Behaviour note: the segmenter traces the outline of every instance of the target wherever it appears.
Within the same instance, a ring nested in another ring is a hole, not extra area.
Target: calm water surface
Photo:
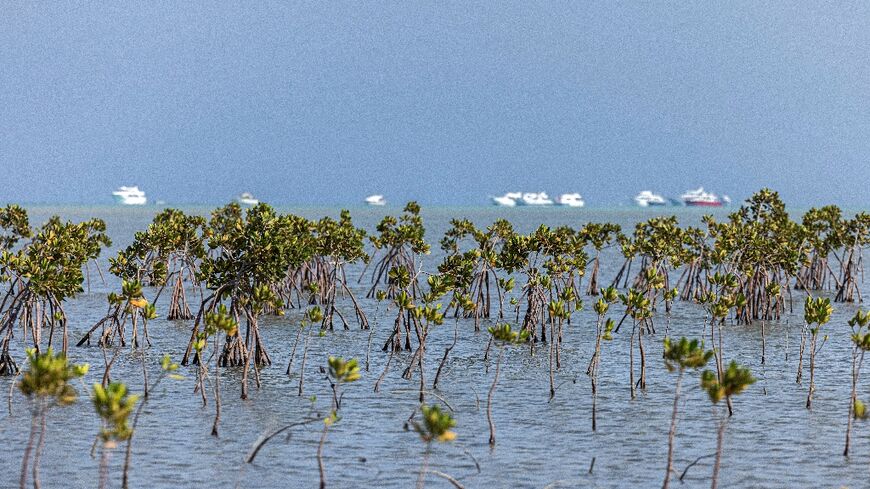
[[[565,336],[563,369],[557,373],[558,394],[549,402],[547,355],[518,348],[506,354],[494,405],[498,444],[489,449],[485,402],[493,371],[483,359],[488,334],[474,332],[472,322],[459,321],[460,339],[441,378],[440,393],[455,411],[457,441],[433,446],[429,466],[458,478],[467,487],[659,487],[664,474],[674,379],[661,362],[662,328],[648,343],[648,390],[630,401],[627,328],[605,344],[600,376],[597,432],[590,431],[591,389],[585,371],[594,341],[594,314],[589,307],[575,314]],[[265,432],[329,409],[330,390],[317,368],[332,354],[364,359],[368,333],[354,328],[311,338],[304,397],[297,396],[298,377],[284,375],[301,312],[291,309],[284,318],[263,318],[261,328],[273,365],[261,371],[262,386],[240,401],[240,371],[222,369],[223,408],[220,439],[210,436],[214,407],[193,393],[195,370],[181,367],[186,380],[163,382],[149,399],[135,436],[131,487],[316,487],[319,478],[315,456],[320,434],[318,426],[298,428],[266,445],[251,466],[242,462],[254,442]],[[769,326],[767,364],[761,367],[759,326],[728,326],[725,338],[726,361],[733,359],[750,367],[759,381],[734,401],[735,413],[727,428],[721,487],[867,487],[870,470],[870,425],[856,422],[850,459],[842,457],[849,393],[850,348],[847,322],[856,306],[838,304],[826,331],[831,337],[817,358],[817,389],[812,412],[804,408],[807,385],[795,382],[802,319],[797,315]],[[424,452],[424,444],[403,426],[416,405],[417,379],[406,381],[400,375],[410,355],[398,356],[377,394],[372,389],[388,358],[379,348],[388,336],[394,316],[364,299],[364,307],[375,330],[370,372],[344,389],[343,418],[330,432],[324,453],[329,487],[413,488]],[[85,395],[77,404],[49,412],[47,445],[42,463],[43,487],[96,487],[99,461],[89,454],[100,425]],[[540,223],[578,226],[589,221],[612,221],[630,231],[636,222],[658,214],[677,212],[683,224],[699,224],[702,213],[687,209],[654,210],[522,209],[428,209],[423,212],[434,253],[424,259],[424,268],[432,271],[441,257],[437,244],[452,217],[467,217],[481,227],[505,216],[521,231],[530,232]],[[679,472],[698,458],[715,452],[717,419],[705,394],[697,387],[698,375],[690,372],[686,378],[679,418],[675,466]],[[145,228],[158,208],[37,208],[30,208],[32,222],[37,225],[55,212],[68,219],[104,218],[115,249],[128,245],[135,231]],[[16,485],[30,420],[26,399],[14,391],[11,415],[5,405],[0,412],[0,435],[6,447],[0,473],[3,488]],[[107,275],[105,284],[93,273],[89,290],[67,306],[72,338],[77,341],[106,311],[106,294],[119,284]],[[180,360],[190,334],[191,323],[160,320],[148,324],[153,346],[145,352],[155,374],[162,353]],[[672,335],[702,336],[703,311],[698,306],[677,302],[671,320]],[[112,371],[114,377],[141,391],[141,354],[124,349]],[[431,334],[427,355],[427,378],[431,381],[444,348],[453,340],[453,322],[448,320]],[[71,347],[70,359],[93,365],[85,385],[101,380],[103,355],[99,347]],[[708,487],[712,457],[702,458],[674,487]],[[354,209],[355,223],[371,232],[383,214],[400,212],[400,208]],[[604,257],[601,280],[609,283],[622,261],[613,250]],[[283,209],[312,218],[338,214],[338,209]],[[113,459],[113,486],[119,486],[123,450],[117,450]],[[451,487],[446,481],[430,475],[427,487]],[[867,383],[861,385],[859,397],[870,399]],[[0,379],[5,399],[11,379]],[[795,296],[796,313],[802,309],[802,296]],[[208,213],[209,208],[188,208],[188,212]],[[367,283],[354,283],[361,297]],[[19,343],[14,352],[17,359],[24,355]]]

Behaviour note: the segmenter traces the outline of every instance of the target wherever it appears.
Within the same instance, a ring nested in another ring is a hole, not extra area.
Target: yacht
[[[698,189],[688,191],[681,196],[682,202],[687,206],[721,207],[723,204],[723,199],[721,199],[715,194],[704,191],[703,187],[699,187]]]
[[[491,197],[491,199],[495,205],[509,207],[514,207],[517,205],[517,201],[522,198],[522,193],[518,192],[509,192],[501,196]]]
[[[562,194],[556,199],[556,203],[561,206],[574,207],[582,207],[586,204],[579,193],[569,193],[567,194]]]
[[[517,201],[517,205],[538,206],[547,206],[555,204],[544,191],[539,193],[523,193],[521,199]]]
[[[644,190],[634,197],[634,200],[638,206],[642,207],[659,206],[664,206],[668,205],[668,201],[662,196],[653,192],[648,190]]]
[[[365,203],[372,206],[383,206],[387,203],[383,195],[375,194],[365,198]]]
[[[129,187],[125,186],[122,186],[112,192],[113,197],[117,203],[125,205],[143,205],[147,203],[146,194],[136,186]]]
[[[257,205],[259,202],[259,200],[255,198],[252,194],[247,192],[242,192],[236,199],[238,203],[242,205],[253,206]]]

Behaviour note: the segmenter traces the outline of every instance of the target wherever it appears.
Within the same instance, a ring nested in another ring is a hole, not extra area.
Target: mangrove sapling
[[[97,258],[103,247],[112,244],[105,233],[105,222],[95,219],[75,224],[68,222],[62,223],[59,217],[53,216],[35,232],[29,242],[14,253],[7,251],[0,255],[0,268],[3,280],[11,283],[0,306],[0,333],[7,331],[7,337],[11,337],[13,328],[17,325],[21,327],[25,343],[29,332],[34,347],[39,351],[43,345],[43,330],[48,329],[47,347],[53,347],[56,334],[61,336],[61,352],[66,353],[68,346],[67,318],[63,305],[67,299],[74,297],[83,291],[84,276],[83,269],[88,262]],[[8,340],[5,344],[8,349]]]
[[[719,377],[708,369],[703,372],[701,378],[701,387],[706,390],[710,399],[714,405],[714,414],[716,413],[715,406],[722,398],[728,399],[743,392],[748,387],[756,381],[752,376],[748,368],[740,367],[733,359],[729,365]],[[724,414],[720,415],[719,426],[717,433],[717,446],[712,478],[711,488],[716,489],[721,462],[725,429],[732,410],[728,408]]]
[[[561,336],[561,330],[563,321],[570,317],[570,313],[564,301],[560,300],[552,300],[548,305],[548,312],[551,328],[550,327],[551,340],[549,346],[549,396],[551,401],[555,395],[554,373],[556,366],[558,352],[557,351]]]
[[[262,314],[282,314],[283,301],[276,291],[277,287],[286,277],[289,269],[299,267],[310,255],[310,230],[297,216],[279,215],[267,204],[261,203],[247,210],[244,216],[238,204],[231,204],[213,212],[205,232],[210,252],[200,265],[200,277],[212,294],[203,299],[195,319],[186,351],[181,364],[187,365],[205,313],[214,311],[220,303],[228,303],[228,308],[233,315],[245,319],[244,341],[240,330],[225,343],[219,359],[222,366],[242,366],[242,397],[247,398],[248,370],[253,362],[255,375],[259,376],[258,368],[271,363],[260,332],[258,321]],[[194,355],[193,362],[197,363],[201,360]]]
[[[505,240],[514,234],[513,227],[507,220],[499,219],[484,231],[478,229],[467,219],[460,220],[454,219],[451,227],[445,234],[440,247],[448,254],[438,268],[439,272],[450,276],[457,295],[469,294],[476,307],[472,308],[455,308],[454,313],[457,317],[461,311],[464,317],[473,317],[475,321],[475,331],[479,331],[480,318],[490,318],[492,311],[492,290],[494,286],[499,306],[499,318],[503,318],[505,296],[513,286],[512,278],[498,277],[498,270],[500,266],[500,252]],[[464,251],[459,248],[465,237],[471,237],[477,247]]]
[[[303,346],[303,355],[300,367],[298,389],[298,396],[302,397],[303,393],[304,385],[305,368],[311,331],[310,327],[308,331],[305,335],[305,340]],[[322,311],[317,305],[307,309],[305,318],[312,324],[315,324],[322,321]]]
[[[0,306],[0,313],[6,315],[10,313],[7,307],[7,302],[17,296],[22,279],[16,272],[15,259],[11,252],[21,239],[32,237],[32,232],[26,210],[16,205],[8,205],[0,210],[0,281],[9,284]],[[19,368],[9,352],[10,342],[13,336],[14,328],[5,326],[0,327],[0,331],[3,335],[0,350],[0,376],[15,375],[19,374]]]
[[[731,273],[724,274],[717,272],[707,278],[714,291],[709,291],[699,302],[703,303],[710,320],[710,340],[712,345],[717,346],[717,332],[718,334],[718,347],[713,349],[718,381],[721,381],[724,371],[724,344],[722,332],[722,327],[731,310],[739,311],[746,306],[746,298],[738,290],[737,277]],[[730,417],[733,409],[730,397],[725,397]]]
[[[238,321],[228,311],[225,305],[220,304],[216,312],[206,313],[203,331],[198,333],[197,340],[194,344],[194,348],[199,358],[205,358],[204,351],[211,337],[213,341],[213,349],[210,356],[206,361],[200,362],[198,373],[198,386],[205,400],[205,378],[207,374],[207,366],[211,358],[214,358],[214,372],[213,393],[215,404],[215,416],[211,434],[216,437],[220,434],[218,430],[221,412],[221,408],[219,346],[220,333],[227,337],[233,337],[238,331]],[[164,366],[167,362],[169,357],[164,357]],[[175,364],[169,364],[170,367]]]
[[[584,241],[592,244],[595,251],[595,255],[592,261],[592,267],[586,292],[587,295],[596,295],[599,291],[598,279],[599,275],[601,250],[609,246],[618,239],[621,229],[619,225],[608,223],[588,223],[578,231]]]
[[[596,431],[596,426],[598,375],[601,360],[602,344],[602,340],[608,341],[612,340],[612,332],[616,323],[609,317],[606,322],[604,318],[610,306],[618,300],[618,295],[617,290],[612,286],[600,290],[601,296],[593,307],[597,315],[596,324],[596,337],[595,348],[586,373],[590,377],[592,394],[592,430]]]
[[[774,283],[770,283],[765,288],[765,294],[769,295],[768,303],[775,301],[781,293],[781,288],[780,284]],[[765,365],[766,355],[766,332],[765,325],[766,321],[763,317],[761,321],[761,335],[762,339],[761,360],[761,365]]]
[[[863,362],[865,352],[870,350],[870,330],[866,329],[870,323],[870,311],[864,313],[859,309],[853,317],[848,322],[852,332],[851,336],[851,340],[853,344],[852,353],[851,382],[851,391],[845,441],[844,456],[848,456],[850,447],[851,433],[853,418],[857,417],[858,405],[860,402],[857,398],[857,388],[860,372]],[[864,412],[862,404],[860,411]]]
[[[811,337],[810,344],[810,384],[806,404],[806,409],[811,409],[812,405],[812,399],[815,387],[814,381],[815,361],[816,356],[827,340],[827,334],[823,338],[821,344],[818,344],[818,338],[821,326],[829,321],[833,310],[829,298],[820,298],[814,299],[807,297],[805,304],[805,321],[808,326]]]
[[[495,442],[495,427],[492,416],[492,404],[495,391],[499,379],[500,367],[505,348],[509,345],[521,344],[529,340],[530,331],[522,329],[518,331],[514,331],[508,323],[502,323],[488,328],[492,338],[499,351],[496,363],[496,367],[492,384],[489,390],[487,398],[487,419],[490,431],[489,442],[490,446],[494,446]]]
[[[365,368],[367,372],[370,370],[370,355],[371,347],[375,331],[374,323],[369,328],[369,333],[367,342],[366,353],[366,364]],[[375,316],[377,316],[382,302],[386,299],[386,293],[383,291],[379,291],[376,295],[376,304]],[[295,350],[295,344],[294,346],[294,352]],[[291,361],[292,363],[292,356]]]
[[[346,360],[340,357],[334,357],[330,356],[328,360],[328,373],[327,380],[329,381],[332,392],[332,409],[330,413],[324,420],[324,425],[317,452],[317,458],[320,476],[320,489],[325,489],[326,485],[325,468],[322,455],[327,435],[328,429],[340,420],[339,412],[343,395],[340,391],[341,385],[347,383],[351,383],[359,379],[360,375],[358,363],[356,359],[350,359]]]
[[[414,303],[414,295],[409,291],[412,281],[408,268],[398,267],[389,271],[390,280],[394,287],[400,289],[392,298],[397,310],[392,333],[383,346],[382,350],[386,352],[389,348],[395,352],[403,350],[411,351],[411,324],[416,322],[416,317],[413,313],[413,309],[416,307]],[[401,340],[404,332],[404,342]]]
[[[70,365],[63,353],[54,354],[49,347],[45,352],[40,354],[34,349],[26,349],[28,368],[23,374],[18,386],[21,392],[32,402],[31,413],[31,428],[23,459],[19,483],[21,489],[25,489],[28,465],[36,442],[36,450],[33,456],[32,476],[34,488],[40,488],[39,466],[46,435],[46,420],[49,409],[55,406],[67,406],[75,402],[78,394],[69,381],[86,375],[88,368],[88,364]]]
[[[136,280],[123,280],[120,294],[110,292],[107,297],[109,307],[106,315],[99,321],[82,337],[76,346],[81,346],[86,343],[90,344],[91,335],[98,329],[102,328],[98,345],[103,348],[109,347],[117,342],[120,346],[127,346],[126,329],[129,320],[131,327],[131,341],[133,349],[139,348],[142,341],[150,347],[150,339],[147,328],[147,320],[156,318],[156,308],[148,302],[144,296],[142,283]],[[143,326],[141,340],[138,326],[141,319]]]
[[[667,467],[662,489],[668,489],[671,475],[674,469],[673,464],[674,445],[681,384],[685,369],[698,369],[706,365],[709,360],[713,355],[712,351],[705,350],[703,341],[692,340],[682,337],[678,342],[674,342],[669,338],[664,339],[664,363],[669,372],[677,371],[678,375],[675,385],[675,394],[670,427],[668,435],[668,446]]]
[[[347,321],[336,305],[338,294],[347,295],[351,300],[353,305],[356,318],[361,329],[368,329],[368,321],[356,298],[348,285],[344,266],[349,263],[354,263],[360,261],[367,262],[369,257],[364,250],[365,231],[354,227],[349,211],[342,209],[340,220],[336,221],[328,217],[321,219],[314,227],[314,234],[315,254],[323,259],[318,262],[326,269],[325,273],[328,278],[322,298],[324,313],[321,328],[333,330],[333,318],[337,313],[345,329],[349,329]]]
[[[456,421],[447,411],[442,411],[438,405],[421,405],[420,409],[422,416],[422,424],[412,420],[412,426],[426,444],[424,455],[417,483],[417,489],[423,489],[425,482],[425,475],[428,470],[428,465],[431,449],[431,445],[432,441],[443,442],[453,441],[457,435],[450,429],[456,426]]]
[[[642,390],[646,388],[645,377],[645,351],[643,345],[643,337],[647,322],[652,317],[652,312],[649,299],[642,293],[640,293],[633,289],[629,289],[628,293],[619,295],[620,300],[626,307],[626,314],[632,318],[632,332],[630,338],[630,360],[629,364],[630,370],[630,385],[631,399],[635,399],[637,386]],[[640,358],[640,376],[637,382],[635,382],[634,356],[634,339],[637,335]]]
[[[736,312],[737,324],[748,324],[757,319],[778,320],[785,310],[786,304],[782,296],[772,297],[762,292],[769,283],[789,283],[799,272],[805,257],[809,252],[809,245],[804,228],[791,220],[778,194],[768,189],[763,189],[756,193],[737,211],[729,215],[728,222],[716,223],[712,217],[705,219],[709,234],[713,239],[714,261],[728,272],[737,276],[740,291],[747,300],[746,304]]]
[[[130,435],[127,439],[126,450],[122,474],[122,489],[127,489],[129,486],[129,477],[128,479],[132,456],[132,448],[133,436],[144,407],[150,397],[147,393],[139,404],[133,417],[132,425],[130,431]],[[168,354],[165,354],[161,361],[161,373],[150,386],[145,385],[145,392],[152,392],[160,384],[163,379],[168,377],[177,380],[184,379],[181,375],[174,373],[178,368],[178,365],[172,362]]]
[[[186,320],[193,319],[187,300],[184,283],[189,283],[198,288],[200,284],[196,276],[199,261],[205,257],[204,234],[206,219],[200,216],[188,216],[178,209],[166,209],[156,215],[146,231],[136,232],[133,243],[110,259],[110,271],[123,280],[134,281],[143,281],[150,286],[155,286],[160,288],[155,297],[155,303],[167,286],[171,286],[170,300],[168,310],[167,319],[172,320],[181,319]]]
[[[844,257],[841,263],[842,276],[839,282],[839,286],[835,298],[835,302],[854,302],[856,297],[861,301],[862,297],[859,286],[859,280],[863,273],[863,248],[870,244],[870,214],[862,211],[852,219],[846,222],[842,234],[841,240]]]
[[[671,319],[671,311],[674,300],[679,296],[679,290],[676,286],[663,293],[663,299],[665,303],[666,314],[665,337],[669,337],[669,330]]]
[[[374,297],[380,285],[385,285],[387,297],[392,299],[401,291],[407,288],[397,285],[389,273],[392,269],[401,267],[407,270],[412,280],[408,291],[415,299],[419,291],[419,285],[417,281],[417,256],[429,254],[430,246],[425,241],[425,228],[420,213],[420,205],[413,201],[407,203],[402,214],[398,219],[392,216],[385,216],[376,228],[380,235],[369,237],[377,253],[384,249],[384,255],[375,261],[371,277],[372,285],[367,294],[369,298]]]
[[[797,276],[797,282],[794,288],[808,290],[823,290],[829,288],[829,284],[836,283],[839,289],[838,278],[831,269],[828,258],[833,254],[837,261],[842,263],[842,259],[838,256],[838,252],[843,246],[842,240],[845,234],[846,223],[842,216],[842,210],[833,204],[819,208],[812,208],[802,216],[802,224],[807,233],[807,238],[811,248],[811,255],[803,265]]]
[[[430,275],[427,280],[429,287],[429,291],[421,295],[422,305],[414,308],[415,324],[415,330],[418,342],[418,347],[412,357],[409,365],[403,374],[404,378],[410,380],[416,365],[419,368],[420,381],[419,386],[419,403],[424,403],[425,381],[425,359],[426,343],[432,327],[443,324],[444,314],[441,310],[441,304],[434,303],[449,291],[449,286],[440,276]]]
[[[104,387],[98,383],[94,384],[92,398],[95,409],[101,420],[102,426],[100,431],[99,438],[102,442],[100,465],[99,489],[107,487],[109,464],[112,450],[116,448],[118,442],[129,440],[133,433],[133,429],[130,425],[129,418],[138,399],[138,395],[129,394],[125,383],[113,382]]]
[[[454,333],[452,342],[445,350],[436,372],[433,382],[432,390],[437,390],[440,377],[447,360],[450,353],[456,345],[458,340],[459,317],[456,317],[454,323]],[[455,307],[467,310],[477,307],[470,297],[466,295],[454,296],[453,302],[459,302],[460,304]]]

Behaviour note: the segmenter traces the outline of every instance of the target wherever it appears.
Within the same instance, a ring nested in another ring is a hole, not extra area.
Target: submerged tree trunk
[[[493,381],[488,394],[487,401],[487,420],[489,425],[490,431],[489,443],[492,447],[495,443],[495,428],[492,416],[492,402],[499,376],[501,362],[504,351],[504,347],[499,347],[499,354],[496,363],[496,368]]]
[[[817,334],[813,334],[811,339],[810,348],[810,382],[806,404],[807,409],[812,409],[812,399],[814,391],[814,363],[816,351]]]
[[[718,478],[720,469],[725,430],[728,418],[726,417],[720,420],[717,435],[717,446],[713,471],[711,485],[711,489],[716,489],[718,486]]]
[[[678,409],[678,405],[680,396],[680,391],[683,374],[683,370],[680,369],[677,377],[674,400],[671,422],[668,437],[667,469],[663,485],[663,489],[668,489],[671,475],[673,471],[673,458],[676,429]]]
[[[863,360],[864,352],[861,350],[860,357],[860,361],[857,351],[857,346],[853,350],[852,375],[852,381],[846,433],[845,442],[845,446],[843,454],[845,456],[849,455],[851,437],[851,433],[855,411],[855,405],[857,398],[857,387],[860,370]]]

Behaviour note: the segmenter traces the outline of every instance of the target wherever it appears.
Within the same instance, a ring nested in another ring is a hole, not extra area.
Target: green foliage
[[[859,309],[855,314],[848,322],[848,323],[852,330],[851,340],[857,349],[864,351],[870,351],[870,331],[865,330],[870,322],[870,311],[863,312]]]
[[[208,338],[218,333],[222,333],[228,336],[234,336],[238,330],[238,322],[228,311],[224,304],[220,304],[215,312],[210,312],[206,313],[204,322],[205,326],[204,330],[198,334],[197,340],[193,344],[194,349],[199,352],[204,351]]]
[[[279,282],[286,274],[288,269],[297,267],[310,258],[314,250],[310,223],[302,218],[290,215],[283,216],[276,213],[269,205],[261,203],[251,208],[242,216],[241,208],[234,203],[214,211],[205,232],[208,248],[214,251],[201,263],[199,277],[213,290],[222,289],[224,296],[231,296],[241,301],[248,301],[253,298],[255,288]]]
[[[732,360],[727,368],[722,374],[721,381],[717,380],[717,375],[713,372],[709,370],[705,370],[702,374],[701,379],[701,386],[708,394],[711,400],[714,404],[719,402],[723,398],[728,398],[741,393],[748,387],[756,381],[748,368],[742,367]]]
[[[635,320],[640,321],[652,317],[651,301],[645,294],[632,288],[628,292],[627,294],[620,294],[619,297],[621,301],[626,308],[626,312]]]
[[[98,218],[79,223],[61,222],[59,217],[53,216],[42,226],[34,231],[32,239],[15,253],[5,252],[0,255],[0,269],[27,282],[27,292],[43,300],[51,300],[61,302],[82,292],[84,279],[83,267],[88,262],[97,258],[104,247],[112,244],[105,232],[105,223]],[[16,237],[24,237],[23,230],[19,230],[14,233]]]
[[[12,249],[21,239],[31,237],[32,233],[29,223],[29,219],[26,210],[17,205],[8,205],[0,211],[0,229],[2,229],[2,234],[0,234],[0,251],[6,252]]]
[[[509,323],[504,323],[489,327],[488,330],[495,341],[506,344],[518,344],[526,342],[529,337],[529,332],[525,330],[514,331]]]
[[[865,419],[868,415],[865,403],[859,399],[855,399],[853,411],[854,417],[856,419]]]
[[[696,339],[688,340],[685,336],[675,343],[670,337],[664,339],[664,360],[666,368],[671,372],[678,370],[682,371],[688,368],[695,369],[703,367],[709,360],[714,355],[713,351],[708,351],[704,349],[704,342]]]
[[[78,365],[71,365],[64,354],[60,353],[54,354],[50,348],[45,352],[40,354],[34,349],[27,349],[26,353],[29,366],[28,370],[23,373],[22,378],[18,385],[22,393],[27,397],[50,398],[59,405],[69,405],[76,401],[77,394],[75,388],[70,384],[71,380],[85,375],[90,367],[86,364]]]
[[[104,443],[112,443],[129,439],[133,432],[129,424],[129,417],[140,396],[129,394],[126,385],[119,382],[111,382],[105,388],[99,383],[94,384],[92,400],[96,411],[102,420],[103,426],[100,432],[100,436]]]
[[[203,235],[206,222],[205,218],[198,216],[188,216],[178,209],[165,209],[154,218],[146,231],[136,232],[133,243],[110,259],[110,272],[124,280],[131,281],[145,280],[152,285],[164,285],[170,273],[185,268],[189,268],[196,262],[203,259],[206,254]]]
[[[833,310],[830,299],[821,297],[814,299],[811,297],[807,297],[805,301],[804,314],[805,321],[809,325],[815,324],[819,326],[823,325],[830,320]]]
[[[420,205],[413,201],[406,204],[402,214],[398,219],[392,216],[387,216],[377,225],[378,236],[371,236],[370,240],[377,249],[391,248],[398,249],[406,246],[412,252],[418,254],[426,254],[430,253],[430,247],[425,241],[425,229],[420,213]]]
[[[330,356],[328,359],[328,374],[336,383],[349,383],[360,379],[360,373],[358,363],[356,359],[348,359],[346,360],[341,357],[336,357]]]
[[[414,430],[420,435],[421,439],[427,443],[434,441],[445,442],[455,440],[456,434],[450,429],[456,426],[456,421],[448,412],[444,411],[437,405],[422,405],[420,409],[422,416],[422,423],[412,422]]]
[[[313,324],[321,322],[323,319],[323,314],[322,309],[318,306],[313,306],[306,311],[305,315],[308,321]]]

